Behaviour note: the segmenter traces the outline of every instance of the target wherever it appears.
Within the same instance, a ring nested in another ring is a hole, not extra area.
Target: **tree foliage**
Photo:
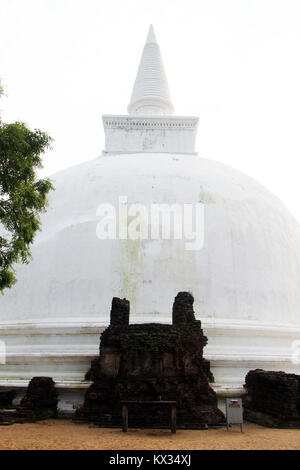
[[[53,187],[49,179],[37,179],[36,170],[42,167],[41,155],[50,145],[51,139],[48,134],[36,129],[32,132],[22,121],[11,124],[5,124],[0,121],[0,292],[16,283],[14,264],[19,262],[28,263],[31,257],[30,248],[35,236],[41,225],[39,215],[46,210],[47,200],[47,195]]]

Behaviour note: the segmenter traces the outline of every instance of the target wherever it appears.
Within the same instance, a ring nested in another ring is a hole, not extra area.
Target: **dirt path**
[[[9,426],[0,426],[0,449],[43,450],[91,449],[126,450],[142,450],[149,449],[166,450],[187,449],[191,450],[204,449],[300,449],[300,430],[285,430],[271,429],[248,423],[245,424],[245,433],[241,434],[238,426],[233,427],[227,434],[226,428],[201,431],[193,430],[178,430],[176,435],[172,435],[169,430],[131,430],[126,434],[119,429],[97,428],[82,424],[75,424],[69,421],[59,420],[48,420],[37,423],[27,424],[16,424]]]

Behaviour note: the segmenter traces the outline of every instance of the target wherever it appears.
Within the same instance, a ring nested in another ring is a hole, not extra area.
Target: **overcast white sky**
[[[53,150],[45,155],[43,175],[49,175],[62,169],[97,157],[105,146],[100,115],[107,113],[125,114],[133,85],[149,24],[153,23],[164,61],[176,114],[200,116],[200,122],[197,146],[199,155],[223,162],[240,170],[257,179],[281,198],[300,223],[300,0],[0,0],[0,76],[7,96],[0,102],[2,120],[9,122],[22,119],[32,128],[37,127],[48,132],[54,139]]]

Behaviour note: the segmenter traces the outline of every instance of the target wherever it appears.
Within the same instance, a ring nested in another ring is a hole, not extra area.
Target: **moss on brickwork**
[[[158,329],[155,324],[149,325],[147,329],[142,325],[138,328],[132,329],[128,328],[127,331],[121,332],[119,335],[119,341],[121,352],[137,351],[156,352],[162,352],[173,351],[178,349],[188,342],[192,342],[198,339],[199,335],[199,322],[195,322],[189,323],[184,323],[174,326],[166,325],[162,328],[160,324]]]

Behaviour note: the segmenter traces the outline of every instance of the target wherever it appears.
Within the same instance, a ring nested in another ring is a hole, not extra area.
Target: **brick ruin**
[[[33,377],[30,381],[27,388],[25,396],[21,400],[20,405],[13,407],[12,402],[16,395],[15,390],[9,390],[2,394],[2,401],[0,392],[0,424],[9,424],[43,420],[44,419],[53,418],[57,418],[57,412],[58,396],[55,387],[55,382],[49,377]]]
[[[290,374],[280,371],[268,371],[258,369],[247,372],[245,382],[245,386],[247,393],[243,399],[244,405],[244,419],[259,424],[263,426],[281,428],[300,428],[300,376],[295,374]]]
[[[57,412],[58,396],[57,391],[55,388],[55,383],[51,377],[35,377],[31,379],[25,395],[22,399],[19,406],[17,408],[17,412],[18,416],[28,419],[37,420],[41,419],[54,418],[57,416]]]
[[[100,355],[92,362],[87,378],[93,381],[86,393],[84,404],[76,413],[76,419],[92,422],[102,426],[121,426],[121,400],[140,401],[177,400],[177,426],[183,428],[204,428],[208,426],[224,425],[225,417],[217,406],[217,396],[209,384],[208,376],[212,378],[209,368],[209,363],[203,359],[203,348],[208,343],[201,328],[201,322],[195,319],[193,307],[194,299],[190,293],[180,292],[175,298],[172,315],[172,325],[155,323],[147,324],[129,324],[129,302],[125,299],[113,298],[109,327],[101,335]],[[149,405],[145,408],[140,404],[132,405],[128,425],[135,427],[167,427],[169,423],[169,411],[163,407]]]

